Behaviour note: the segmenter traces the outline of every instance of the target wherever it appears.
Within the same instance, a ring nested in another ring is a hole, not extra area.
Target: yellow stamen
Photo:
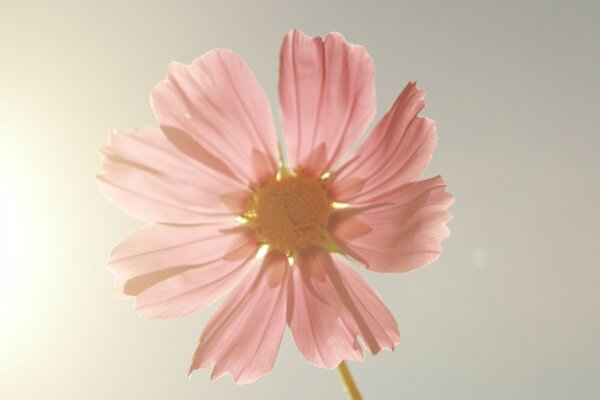
[[[265,244],[263,244],[259,249],[257,253],[255,258],[258,259],[260,259],[264,257],[267,253],[269,249],[269,245]]]
[[[337,209],[341,209],[345,208],[349,206],[349,204],[345,203],[333,202],[332,204],[332,208]]]
[[[301,173],[297,174],[285,170],[282,174],[278,174],[277,178],[262,185],[256,189],[251,206],[243,216],[254,229],[259,243],[266,244],[272,249],[280,251],[291,257],[302,248],[313,245],[326,245],[329,240],[326,232],[329,216],[333,210],[333,203],[329,198],[328,191],[325,183],[322,179]]]

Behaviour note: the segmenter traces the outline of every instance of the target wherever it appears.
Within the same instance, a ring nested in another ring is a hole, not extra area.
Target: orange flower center
[[[329,198],[327,189],[324,181],[318,178],[300,174],[295,176],[287,176],[280,179],[271,181],[263,185],[256,190],[251,209],[245,215],[253,226],[260,243],[283,252],[289,256],[293,256],[301,248],[312,245],[322,245],[327,243],[326,229],[333,204]]]

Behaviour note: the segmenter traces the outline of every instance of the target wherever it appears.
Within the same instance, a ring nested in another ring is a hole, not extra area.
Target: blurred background
[[[171,59],[187,63],[213,47],[232,49],[246,61],[269,96],[276,116],[278,52],[283,35],[294,26],[312,36],[341,31],[349,41],[364,45],[375,60],[379,118],[410,79],[429,91],[424,115],[437,120],[439,144],[426,176],[443,175],[456,199],[450,237],[438,262],[402,275],[363,274],[380,293],[398,321],[403,339],[396,350],[349,364],[366,399],[591,399],[600,397],[600,263],[597,255],[600,215],[600,131],[596,122],[600,109],[600,3],[595,1],[455,1],[451,2],[357,1],[38,1],[0,0],[0,347],[0,399],[345,399],[336,372],[314,368],[301,357],[287,331],[274,371],[253,384],[236,387],[228,376],[211,382],[205,369],[187,379],[186,371],[201,330],[216,306],[179,320],[145,322],[132,310],[133,302],[113,298],[113,278],[104,265],[110,250],[140,224],[102,198],[93,179],[100,169],[98,150],[112,130],[155,124],[147,93],[164,75]]]

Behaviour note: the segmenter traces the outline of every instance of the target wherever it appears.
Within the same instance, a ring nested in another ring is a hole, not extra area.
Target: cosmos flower
[[[122,297],[135,296],[135,308],[144,319],[177,318],[203,308],[231,291],[204,328],[189,371],[213,365],[212,378],[228,372],[238,384],[254,381],[273,368],[286,324],[301,354],[316,367],[333,368],[346,359],[361,360],[365,357],[358,336],[373,355],[384,349],[393,349],[400,339],[397,323],[379,296],[356,271],[356,265],[381,273],[405,272],[435,261],[441,252],[440,242],[450,234],[445,225],[451,216],[447,209],[453,200],[440,176],[419,181],[436,145],[435,122],[417,115],[424,106],[424,92],[410,82],[356,151],[350,151],[375,116],[374,63],[363,47],[347,43],[339,33],[329,33],[324,40],[292,29],[285,37],[280,52],[279,99],[287,159],[282,158],[284,143],[279,146],[268,101],[248,67],[232,52],[218,49],[207,52],[189,65],[172,62],[166,78],[151,91],[151,100],[159,125],[111,135],[108,145],[102,147],[103,172],[97,179],[106,198],[147,223],[113,250],[108,265],[116,277],[116,293]]]

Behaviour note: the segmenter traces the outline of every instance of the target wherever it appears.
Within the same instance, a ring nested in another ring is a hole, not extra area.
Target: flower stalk
[[[362,400],[362,397],[350,372],[344,360],[338,365],[337,370],[343,383],[344,388],[350,400]]]

